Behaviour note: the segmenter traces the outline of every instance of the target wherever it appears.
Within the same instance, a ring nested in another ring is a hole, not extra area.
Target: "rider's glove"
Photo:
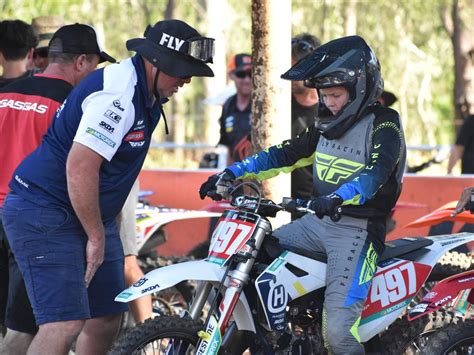
[[[331,195],[317,197],[308,201],[306,207],[314,211],[319,218],[323,218],[324,215],[328,216],[332,216],[336,214],[336,208],[341,205],[342,205],[343,201],[341,197],[336,194],[329,194]]]
[[[289,212],[294,213],[299,213],[298,208],[302,208],[300,207],[306,208],[309,201],[311,200],[302,199],[296,198],[298,199],[292,199],[285,205],[285,209]]]
[[[202,184],[199,190],[199,194],[201,199],[203,199],[207,196],[211,197],[214,200],[218,201],[222,199],[222,196],[218,195],[216,191],[217,186],[216,185],[218,181],[230,183],[235,180],[235,177],[231,170],[226,169],[223,172],[210,176],[207,181]]]

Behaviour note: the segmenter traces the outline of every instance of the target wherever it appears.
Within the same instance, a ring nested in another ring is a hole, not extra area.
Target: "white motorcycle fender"
[[[150,271],[134,284],[116,296],[115,301],[125,303],[132,301],[145,295],[155,293],[173,286],[185,280],[191,280],[215,282],[221,282],[225,269],[218,265],[203,260],[197,261],[190,261],[171,265]],[[249,305],[244,293],[242,292],[233,313],[233,317],[239,330],[246,330],[256,332],[256,330]]]

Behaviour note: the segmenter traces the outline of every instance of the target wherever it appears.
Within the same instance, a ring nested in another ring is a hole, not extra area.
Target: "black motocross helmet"
[[[320,102],[316,126],[326,139],[336,139],[340,137],[359,119],[362,112],[370,105],[375,103],[383,90],[383,81],[381,74],[379,61],[372,50],[361,36],[348,36],[331,41],[319,47],[306,57],[299,61],[280,77],[289,80],[305,81],[305,86],[317,89],[319,95],[319,89],[342,86],[349,90],[349,101],[335,117],[324,104],[324,102]]]

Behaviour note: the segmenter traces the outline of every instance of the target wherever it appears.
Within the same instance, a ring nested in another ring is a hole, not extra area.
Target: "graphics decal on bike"
[[[195,355],[212,355],[217,354],[221,344],[222,339],[217,321],[215,317],[211,316],[206,328],[205,331],[199,331],[198,334],[201,339],[198,344],[198,348]]]
[[[404,260],[398,260],[398,261],[385,267],[379,269],[373,278],[371,287],[369,291],[369,296],[365,303],[361,318],[360,326],[373,320],[382,317],[401,308],[406,307],[414,297],[417,291],[423,284],[431,270],[431,266]]]
[[[275,283],[275,276],[270,273],[263,273],[258,279],[257,284],[256,282],[258,292],[261,298],[265,311],[267,322],[272,329],[279,330],[283,330],[285,327],[285,312],[287,304],[291,299],[283,285]]]
[[[474,287],[474,271],[471,270],[457,275],[454,275],[443,280],[436,284],[430,292],[424,296],[421,303],[410,309],[408,319],[413,320],[422,316],[427,313],[433,312],[451,303],[454,310],[460,314],[465,315],[469,308],[470,303],[474,300],[474,293],[471,300],[470,297],[471,291]]]
[[[289,302],[308,293],[316,289],[324,286],[325,280],[314,275],[313,272],[318,271],[318,275],[325,275],[326,264],[291,252],[285,251],[275,260],[266,269],[256,280],[256,288],[263,306],[268,325],[271,329],[280,330],[284,329],[286,308]],[[286,267],[288,263],[308,273],[304,276],[295,274]]]
[[[252,235],[258,220],[258,216],[246,213],[234,211],[227,211],[219,220],[212,236],[209,252],[208,261],[214,263],[221,265],[224,265],[229,258],[238,250],[243,247]]]

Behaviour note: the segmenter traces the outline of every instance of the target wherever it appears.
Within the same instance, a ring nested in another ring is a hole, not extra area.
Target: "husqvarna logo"
[[[339,184],[340,182],[348,179],[354,174],[363,168],[364,164],[356,162],[317,152],[316,155],[316,168],[317,174],[319,179],[328,183],[335,184]]]
[[[270,289],[268,303],[268,308],[271,313],[278,313],[282,312],[285,308],[287,303],[287,293],[283,285],[279,284],[280,285],[276,285]]]

